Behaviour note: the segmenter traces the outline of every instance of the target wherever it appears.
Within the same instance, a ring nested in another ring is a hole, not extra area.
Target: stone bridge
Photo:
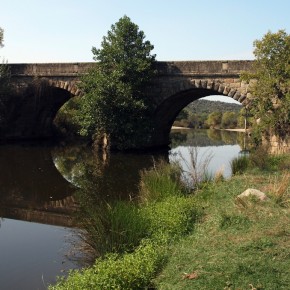
[[[169,145],[169,132],[176,117],[183,108],[191,102],[203,97],[211,95],[223,95],[234,99],[243,104],[247,103],[247,85],[240,80],[240,74],[244,71],[251,71],[252,61],[178,61],[176,62],[157,62],[157,74],[148,90],[148,96],[154,104],[155,112],[153,116],[155,131],[151,147]],[[17,101],[11,100],[9,110],[12,116],[9,123],[9,129],[5,134],[6,139],[42,138],[51,136],[53,132],[53,121],[59,108],[72,97],[82,95],[78,85],[80,78],[94,63],[49,63],[45,64],[11,64],[12,81],[15,85],[17,93]]]

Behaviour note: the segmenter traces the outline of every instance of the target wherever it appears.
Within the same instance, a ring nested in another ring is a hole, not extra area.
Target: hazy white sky
[[[103,37],[114,23],[118,21],[122,16],[126,15],[144,31],[147,39],[155,46],[154,52],[157,56],[157,60],[211,60],[252,59],[253,41],[260,38],[270,30],[274,32],[280,29],[285,29],[288,34],[290,30],[290,0],[159,0],[37,0],[0,0],[0,26],[5,30],[4,41],[5,47],[0,50],[0,56],[5,58],[9,63],[46,62],[77,62],[92,61],[91,46],[99,48]]]

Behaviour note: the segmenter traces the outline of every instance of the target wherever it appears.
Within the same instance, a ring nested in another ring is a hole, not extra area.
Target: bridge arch
[[[78,88],[76,81],[67,81],[56,79],[57,80],[43,78],[41,81],[43,87],[44,85],[44,91],[42,95],[39,99],[41,100],[41,104],[38,109],[39,118],[36,118],[36,126],[42,129],[36,129],[36,135],[43,134],[45,138],[47,136],[49,137],[55,134],[55,123],[54,121],[60,109],[70,100],[75,97],[82,95],[82,91]]]
[[[171,128],[176,118],[182,109],[192,102],[204,97],[214,95],[219,95],[226,96],[235,100],[239,102],[243,105],[246,105],[246,94],[242,94],[239,89],[232,88],[224,84],[219,82],[199,80],[191,80],[191,86],[187,87],[183,86],[184,89],[174,94],[169,96],[162,101],[157,107],[154,113],[154,119],[155,129],[153,137],[153,142],[154,146],[158,147],[167,146],[170,144],[170,140],[169,136],[170,134]]]
[[[31,138],[45,138],[53,136],[55,132],[54,125],[54,120],[60,108],[71,99],[76,96],[81,96],[82,92],[78,87],[76,80],[68,80],[64,81],[59,78],[55,79],[46,77],[35,77],[34,79],[16,84],[15,89],[20,91],[15,97],[16,102],[11,113],[13,117],[10,122],[9,131],[6,135],[6,139],[13,139],[18,138],[22,139]]]
[[[78,88],[77,84],[75,81],[71,81],[53,80],[49,80],[49,85],[52,87],[59,88],[69,92],[72,96],[80,96],[82,95],[82,91]]]

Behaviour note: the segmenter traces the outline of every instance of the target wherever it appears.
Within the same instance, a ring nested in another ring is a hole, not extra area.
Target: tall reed
[[[200,184],[211,180],[212,176],[209,171],[208,168],[213,156],[211,152],[206,151],[201,155],[198,147],[194,146],[190,146],[188,150],[189,156],[189,160],[180,153],[179,154],[180,162],[185,166],[182,166],[183,170],[183,180],[187,187],[191,189],[195,189],[199,188]]]
[[[182,173],[181,168],[178,163],[170,164],[162,160],[157,163],[155,163],[153,168],[149,170],[144,170],[141,174],[141,178],[139,194],[140,200],[142,204],[147,203],[159,201],[166,197],[175,195],[181,195],[181,175]]]
[[[83,202],[87,199],[86,193],[82,192],[81,197],[79,196],[80,207],[77,214],[78,223],[82,229],[81,236],[85,244],[89,246],[94,257],[96,258],[110,252],[120,253],[130,251],[134,249],[146,235],[148,226],[140,214],[138,205],[127,201],[116,201],[110,204],[99,200]]]
[[[249,166],[249,158],[246,156],[241,156],[234,158],[230,163],[230,164],[232,172],[233,175],[240,174],[246,171],[246,170]]]

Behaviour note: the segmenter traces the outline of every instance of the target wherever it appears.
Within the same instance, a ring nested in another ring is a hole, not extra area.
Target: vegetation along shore
[[[219,172],[212,180],[201,180],[196,188],[188,188],[180,179],[182,172],[178,165],[171,165],[164,162],[158,163],[151,170],[143,172],[138,198],[129,204],[118,202],[108,208],[107,215],[100,223],[109,226],[106,239],[111,241],[109,247],[101,252],[92,267],[79,271],[72,271],[66,279],[60,279],[56,285],[51,285],[49,289],[270,289],[288,289],[290,282],[289,274],[290,254],[289,242],[290,224],[289,208],[290,182],[290,155],[269,156],[261,149],[249,157],[240,157],[232,162],[233,177],[225,181]],[[248,188],[256,189],[265,193],[265,200],[253,195],[246,197],[238,196]]]

